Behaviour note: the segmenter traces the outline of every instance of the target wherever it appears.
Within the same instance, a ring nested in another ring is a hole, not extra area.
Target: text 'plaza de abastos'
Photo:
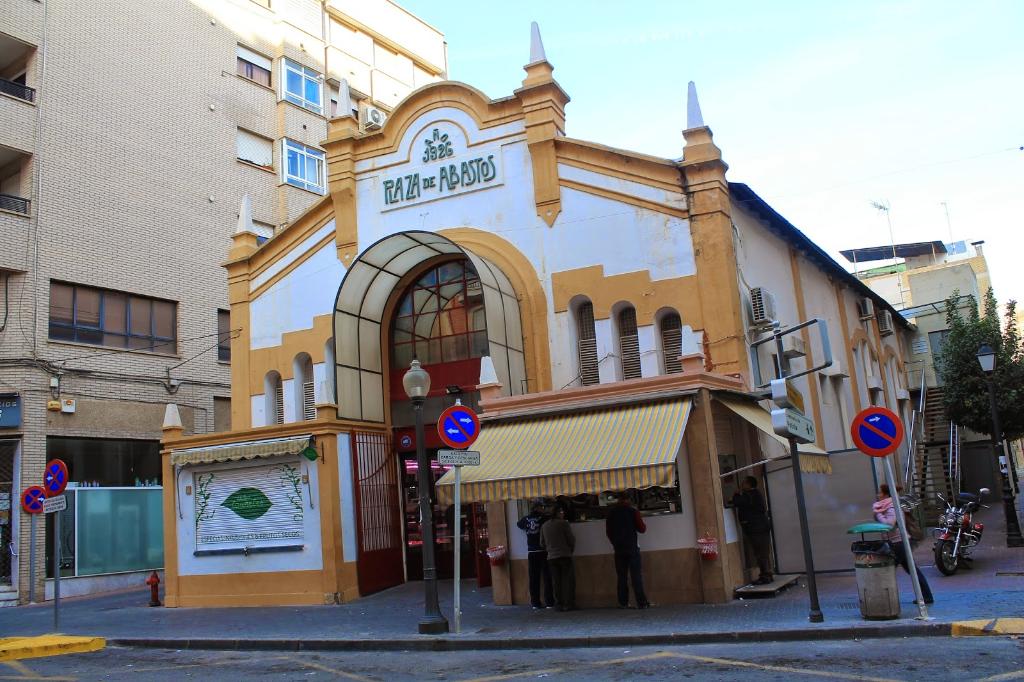
[[[481,466],[463,469],[462,510],[451,508],[452,476],[432,465],[439,576],[452,577],[454,542],[462,543],[462,575],[492,585],[495,603],[528,603],[525,536],[514,524],[536,498],[568,505],[576,538],[576,571],[580,606],[615,605],[614,568],[603,520],[613,492],[629,489],[649,528],[640,540],[648,596],[657,603],[724,602],[748,579],[736,518],[728,503],[741,475],[757,476],[770,501],[778,572],[803,571],[787,450],[754,392],[772,375],[774,347],[751,348],[773,318],[786,327],[815,317],[826,321],[835,363],[825,371],[798,380],[818,441],[801,448],[817,569],[848,568],[847,507],[874,498],[869,458],[847,452],[851,416],[871,404],[907,413],[903,319],[744,185],[726,181],[727,166],[702,119],[692,84],[682,161],[651,157],[565,136],[567,94],[556,81],[536,29],[522,88],[496,101],[464,83],[440,82],[417,89],[398,105],[380,131],[363,131],[349,115],[333,119],[326,142],[329,194],[285,230],[258,247],[245,201],[227,263],[231,307],[233,432],[184,438],[173,407],[168,408],[163,454],[167,606],[316,604],[346,601],[422,576],[413,412],[400,380],[415,357],[433,379],[424,410],[428,451],[441,447],[433,422],[457,398],[479,411]],[[806,330],[785,345],[795,370],[820,363],[822,350],[815,332]],[[714,561],[700,558],[696,539],[703,536],[716,539],[721,550]],[[508,561],[491,567],[483,550],[503,545]],[[462,537],[452,537],[454,513],[462,514]],[[864,316],[864,298],[873,298],[877,316]],[[729,474],[766,458],[775,461]]]

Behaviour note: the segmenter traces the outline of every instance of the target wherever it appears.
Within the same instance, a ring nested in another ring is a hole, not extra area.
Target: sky
[[[999,301],[1024,299],[1024,38],[1024,1],[798,2],[746,2],[521,0],[517,3],[486,3],[461,0],[397,0],[404,7],[444,32],[448,45],[449,77],[475,86],[492,98],[508,96],[521,84],[529,54],[530,21],[537,21],[555,78],[572,99],[566,109],[566,134],[573,137],[672,159],[682,155],[687,83],[695,80],[703,116],[730,167],[728,180],[747,184],[841,263],[840,249],[891,244],[889,223],[871,202],[887,202],[895,242],[982,240]]]

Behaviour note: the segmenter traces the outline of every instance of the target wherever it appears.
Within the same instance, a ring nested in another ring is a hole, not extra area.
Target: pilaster
[[[527,75],[523,82],[523,87],[515,91],[515,96],[519,99],[524,112],[528,148],[530,152],[533,174],[535,201],[537,213],[551,228],[561,210],[560,191],[555,140],[565,134],[565,118],[564,107],[571,99],[554,79],[552,65],[543,58],[524,67]]]
[[[339,260],[346,269],[351,265],[358,252],[358,232],[356,216],[356,188],[355,155],[356,141],[360,135],[358,124],[355,118],[350,115],[332,119],[329,123],[328,139],[322,144],[326,151],[328,190],[331,196],[334,210],[336,230],[336,245]]]

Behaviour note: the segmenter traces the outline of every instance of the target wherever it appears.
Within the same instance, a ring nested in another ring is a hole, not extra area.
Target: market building
[[[730,499],[741,474],[759,477],[770,498],[778,572],[800,572],[803,568],[786,441],[776,436],[759,398],[778,358],[765,346],[751,349],[776,323],[788,327],[815,317],[825,321],[834,361],[827,370],[797,380],[816,428],[816,442],[800,447],[818,569],[849,568],[847,526],[868,514],[877,481],[868,458],[850,452],[849,420],[863,406],[885,405],[906,414],[905,323],[885,300],[864,286],[746,186],[726,180],[727,167],[701,115],[692,83],[681,160],[654,157],[565,136],[568,95],[556,81],[535,26],[525,78],[513,95],[494,100],[467,84],[447,81],[420,87],[397,105],[381,131],[367,131],[349,114],[332,118],[325,142],[329,195],[261,245],[244,204],[227,261],[232,330],[232,431],[184,436],[176,406],[167,406],[163,445],[165,547],[167,606],[317,604],[347,601],[422,576],[417,496],[431,493],[440,577],[452,577],[455,541],[463,548],[462,575],[492,586],[496,604],[527,603],[525,539],[514,523],[533,499],[567,505],[577,538],[576,565],[580,606],[614,605],[614,571],[602,521],[611,493],[629,491],[650,529],[640,538],[649,597],[658,603],[725,602],[750,577]],[[457,399],[479,411],[481,466],[464,470],[463,509],[451,507],[451,477],[433,465],[434,491],[417,491],[413,413],[401,379],[415,357],[433,378],[425,406],[427,450],[439,448],[433,421]],[[819,363],[826,349],[809,328],[787,341],[783,352],[796,370]],[[487,547],[502,547],[507,561],[492,567],[482,556]],[[700,537],[717,543],[717,557],[701,559],[697,548]],[[464,519],[459,539],[451,531],[456,512]]]

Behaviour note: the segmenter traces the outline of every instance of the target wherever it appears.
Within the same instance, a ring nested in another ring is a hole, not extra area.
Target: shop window
[[[162,475],[158,441],[47,437],[47,457],[61,459],[68,465],[69,480],[82,487],[140,487],[161,485]]]
[[[325,179],[324,152],[284,138],[282,142],[285,162],[283,166],[283,181],[288,184],[321,194],[325,192]]]
[[[237,48],[236,71],[238,75],[264,86],[271,87],[272,60],[238,44]]]
[[[218,330],[217,344],[218,360],[222,362],[230,362],[231,358],[231,347],[230,343],[231,339],[230,316],[229,311],[223,310],[218,310],[217,316]]]
[[[53,340],[70,341],[167,354],[176,354],[176,302],[137,296],[121,292],[51,281],[50,302],[49,338]]]
[[[283,386],[280,374],[275,371],[269,371],[266,376],[264,381],[265,417],[265,421],[267,425],[284,423],[284,401]]]
[[[573,496],[561,496],[554,498],[541,498],[541,502],[550,514],[558,505],[567,509],[567,517],[570,522],[580,522],[605,519],[610,508],[617,504],[618,491],[605,491],[599,494],[580,494]],[[641,490],[631,489],[627,491],[631,502],[644,516],[681,513],[681,496],[677,480],[673,486],[645,488]]]
[[[488,344],[482,286],[476,273],[467,261],[454,261],[428,270],[406,292],[399,303],[392,326],[392,366],[396,368],[408,367],[414,357],[425,365],[452,362],[481,357],[488,354]]]
[[[587,301],[578,306],[576,313],[578,348],[579,375],[582,386],[591,385],[599,383],[599,375],[596,342],[596,334],[592,302]]]
[[[322,100],[322,81],[319,73],[294,61],[287,59],[282,59],[283,75],[283,99],[308,109],[318,114],[323,113]]]
[[[662,316],[660,323],[660,331],[664,372],[668,374],[683,372],[680,358],[682,350],[681,337],[682,326],[680,316],[673,312]]]
[[[628,307],[619,312],[617,318],[619,338],[619,350],[622,374],[622,379],[633,379],[641,377],[641,370],[636,313],[634,308]]]

